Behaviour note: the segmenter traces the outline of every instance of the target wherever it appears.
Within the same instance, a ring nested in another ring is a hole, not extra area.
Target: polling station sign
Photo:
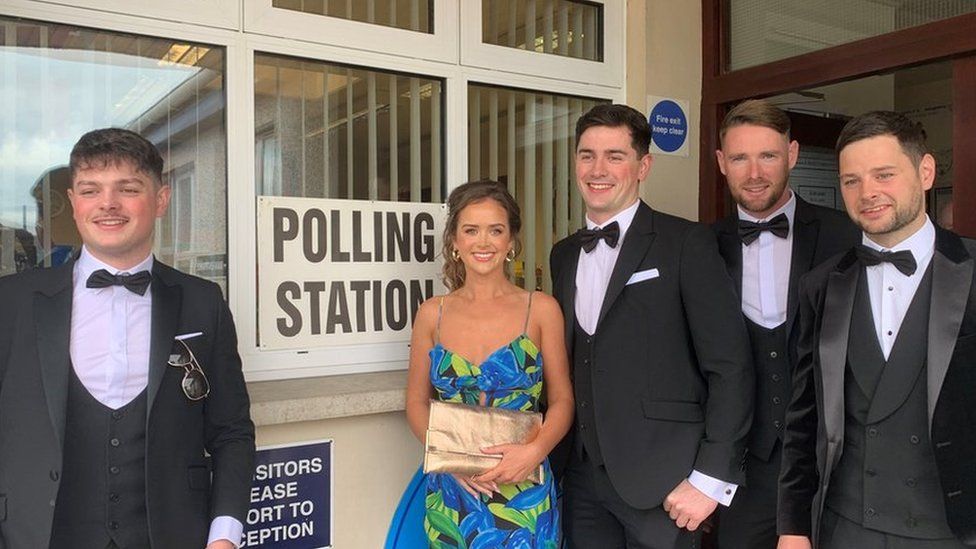
[[[258,270],[259,344],[262,349],[307,349],[349,344],[409,342],[412,321],[421,303],[426,299],[445,290],[441,280],[440,252],[447,208],[442,204],[320,199],[263,196],[258,198]]]
[[[247,515],[241,547],[259,547],[263,549],[323,549],[332,547],[333,495],[332,440],[324,440],[291,445],[260,447],[256,454],[256,465],[250,493],[250,507]]]

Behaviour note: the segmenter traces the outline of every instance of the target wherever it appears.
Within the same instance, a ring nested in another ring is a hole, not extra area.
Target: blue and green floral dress
[[[479,549],[496,548],[557,549],[560,529],[556,500],[556,491],[548,461],[544,463],[544,484],[536,484],[530,481],[499,486],[499,491],[487,496],[472,497],[451,475],[431,473],[427,477],[425,527],[430,547]],[[525,411],[538,411],[543,384],[541,352],[522,329],[523,333],[508,344],[491,353],[482,364],[474,364],[438,343],[429,352],[431,361],[430,378],[439,400],[478,405],[483,392],[486,406]]]

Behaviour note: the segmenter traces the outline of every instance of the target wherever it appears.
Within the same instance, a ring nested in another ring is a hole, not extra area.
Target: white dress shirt
[[[910,251],[915,259],[918,269],[910,276],[904,275],[890,263],[885,262],[865,268],[866,275],[876,333],[885,358],[888,358],[894,343],[897,338],[901,324],[934,254],[935,240],[935,227],[927,216],[926,222],[916,233],[891,248],[885,248],[876,243],[866,235],[861,236],[864,245],[879,251]]]
[[[611,275],[630,226],[640,204],[638,199],[633,205],[623,210],[600,226],[587,217],[586,222],[588,229],[602,228],[616,221],[619,225],[620,235],[616,247],[611,248],[603,239],[598,240],[595,248],[588,253],[581,250],[578,262],[576,278],[575,311],[577,322],[585,332],[592,335],[596,331],[597,323]],[[688,479],[693,486],[711,498],[726,506],[730,504],[737,488],[735,484],[728,483],[693,470]]]
[[[754,323],[768,329],[774,328],[786,322],[790,271],[791,267],[796,203],[795,195],[791,192],[789,200],[781,207],[766,217],[761,219],[751,216],[738,206],[738,219],[752,222],[765,222],[780,214],[785,214],[789,222],[790,229],[786,238],[781,238],[768,231],[762,231],[757,239],[748,245],[742,243],[742,281],[741,306],[743,314]]]
[[[79,379],[95,399],[111,409],[121,408],[133,400],[146,388],[148,381],[152,286],[141,296],[119,285],[102,288],[89,288],[85,286],[90,275],[101,268],[113,274],[123,272],[99,261],[84,248],[74,266],[70,345],[70,355],[73,368]],[[131,274],[152,269],[153,259],[152,254],[127,272]]]
[[[620,234],[616,247],[610,247],[603,238],[598,240],[595,248],[589,252],[581,251],[579,258],[576,279],[575,314],[580,326],[585,332],[591,335],[595,332],[603,302],[612,272],[629,228],[640,204],[639,200],[632,205],[605,222],[602,228],[616,221],[619,226]],[[587,217],[586,222],[588,229],[601,228]]]
[[[83,385],[96,400],[111,409],[119,409],[138,397],[147,388],[149,368],[149,349],[151,340],[152,284],[143,296],[117,285],[102,288],[87,288],[87,279],[94,272],[102,268],[114,275],[122,273],[133,274],[152,270],[154,258],[151,254],[131,269],[121,271],[98,260],[84,246],[74,266],[70,342],[70,356],[73,369]],[[243,531],[242,523],[230,516],[219,516],[212,521],[207,543],[223,539],[231,540],[238,547]]]

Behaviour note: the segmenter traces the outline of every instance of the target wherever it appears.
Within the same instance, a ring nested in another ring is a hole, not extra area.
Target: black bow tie
[[[587,253],[591,252],[596,247],[599,240],[603,239],[609,247],[613,248],[617,245],[620,235],[619,224],[615,221],[601,229],[584,229],[580,230],[580,239],[583,250]]]
[[[855,253],[860,262],[866,266],[874,266],[884,262],[890,263],[905,276],[911,276],[917,269],[916,261],[911,251],[905,250],[895,252],[887,251],[879,251],[864,245],[858,245],[855,249]]]
[[[91,288],[103,288],[115,285],[120,285],[133,292],[139,295],[144,295],[151,282],[151,274],[147,271],[143,271],[133,274],[124,274],[114,275],[103,269],[99,269],[92,273],[89,277],[86,283],[86,287]]]
[[[780,238],[786,238],[789,233],[789,221],[785,213],[782,213],[765,222],[753,222],[745,220],[738,220],[738,231],[741,241],[746,245],[750,245],[759,237],[761,232],[768,231]]]

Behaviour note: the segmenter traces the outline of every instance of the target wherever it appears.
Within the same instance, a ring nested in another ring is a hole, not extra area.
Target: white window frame
[[[603,9],[603,26],[602,31],[604,60],[602,62],[541,53],[482,42],[482,2],[491,0],[462,0],[460,14],[461,35],[460,60],[462,65],[491,69],[519,74],[531,74],[559,80],[569,80],[614,88],[624,87],[624,59],[626,18],[625,9],[625,0],[586,0],[587,2],[601,5]]]
[[[179,23],[190,23],[228,29],[239,29],[241,3],[237,0],[168,0],[164,1],[152,0],[39,0],[48,3],[103,11],[109,14],[125,14],[150,18]]]
[[[450,62],[403,55],[404,45],[386,42],[392,53],[307,41],[278,31],[275,36],[224,28],[214,24],[174,22],[160,19],[152,1],[127,2],[128,11],[143,11],[141,16],[113,12],[120,0],[75,0],[81,7],[43,0],[5,0],[0,15],[26,18],[50,23],[75,25],[111,31],[210,44],[225,49],[225,68],[227,167],[227,224],[228,298],[235,317],[246,380],[252,381],[397,370],[406,368],[409,347],[404,343],[353,345],[294,351],[268,351],[257,347],[255,142],[254,99],[254,54],[259,52],[444,79],[444,178],[448,192],[468,178],[468,83],[495,85],[533,91],[626,101],[622,62],[619,68],[618,85],[577,79],[573,70],[554,78],[545,68],[557,60],[555,56],[498,48],[528,55],[516,73],[502,57],[484,66],[464,66],[456,59]],[[435,27],[456,29],[456,37],[475,28],[480,41],[480,17],[478,22]],[[621,16],[618,29],[603,35],[623,41],[625,27]],[[368,28],[373,37],[388,36],[389,29],[360,23]],[[250,7],[253,0],[234,0],[235,5]],[[172,0],[167,5],[188,3],[192,0]],[[435,11],[439,5],[457,3],[435,0]],[[605,44],[607,57],[613,46]],[[464,5],[476,0],[459,0]],[[214,0],[223,4],[232,0]],[[326,34],[320,26],[317,33]],[[451,50],[456,58],[458,49]]]
[[[342,47],[346,51],[353,49],[398,55],[409,52],[411,57],[449,63],[457,63],[457,32],[449,32],[456,28],[458,13],[458,0],[433,0],[433,30],[432,34],[280,8],[272,8],[272,0],[247,0],[244,7],[243,20],[243,30],[248,33],[261,34],[272,37],[282,37]],[[471,0],[462,0],[462,4]]]

